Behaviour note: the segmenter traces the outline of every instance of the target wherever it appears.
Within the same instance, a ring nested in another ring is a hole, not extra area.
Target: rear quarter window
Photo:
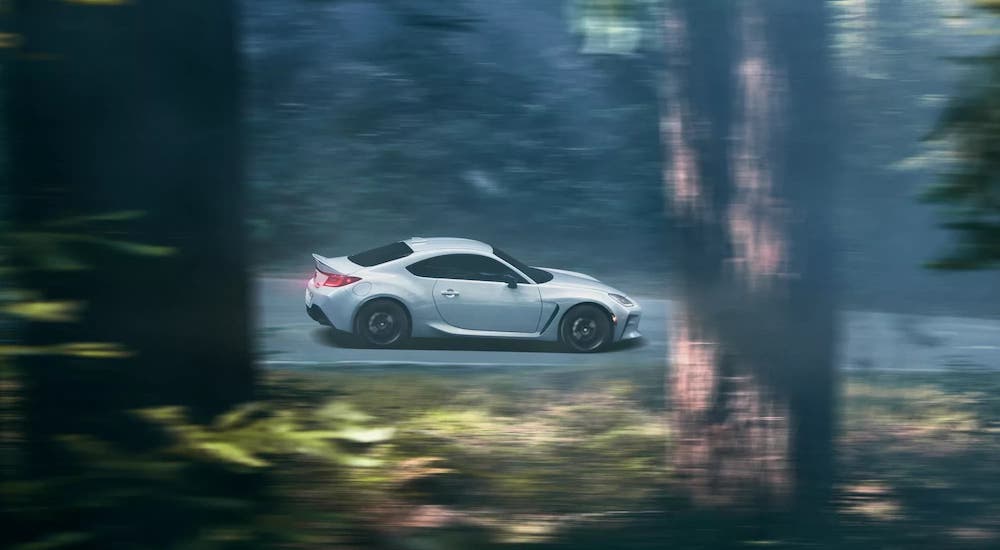
[[[405,242],[397,242],[348,256],[349,261],[363,267],[370,267],[382,264],[408,256],[414,252]]]

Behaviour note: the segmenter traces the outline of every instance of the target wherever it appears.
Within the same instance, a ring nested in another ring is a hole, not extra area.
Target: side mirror
[[[504,274],[503,279],[506,283],[508,288],[516,289],[518,285],[518,280],[514,275],[510,274]]]

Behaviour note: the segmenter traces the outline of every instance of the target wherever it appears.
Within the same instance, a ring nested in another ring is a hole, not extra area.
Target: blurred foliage
[[[74,300],[52,299],[33,290],[18,287],[29,276],[62,276],[66,273],[91,269],[82,245],[129,255],[158,257],[172,255],[172,248],[123,240],[124,224],[144,216],[140,211],[121,211],[45,221],[30,227],[12,228],[0,224],[0,282],[4,283],[0,289],[0,320],[9,323],[19,321],[47,323],[76,323],[87,304]],[[117,344],[100,342],[75,342],[46,346],[26,346],[0,342],[0,356],[57,355],[96,358],[115,358],[128,356],[128,352]]]
[[[373,547],[458,549],[530,544],[539,548],[712,548],[737,540],[740,544],[803,547],[793,529],[777,520],[765,528],[752,516],[728,516],[721,510],[698,511],[673,495],[672,484],[684,482],[670,472],[669,410],[662,401],[662,370],[633,368],[626,370],[604,368],[533,372],[530,378],[512,372],[461,373],[354,372],[273,373],[268,380],[270,399],[303,407],[322,407],[331,393],[369,425],[394,427],[393,437],[367,451],[381,463],[368,468],[347,468],[322,486],[307,473],[285,470],[284,497],[324,512],[302,532],[319,542],[324,526],[353,524],[391,544],[368,543]],[[1000,377],[995,373],[851,373],[846,380],[839,440],[839,480],[834,504],[843,529],[833,541],[810,541],[810,547],[986,547],[1000,536],[1000,488],[990,457],[1000,450]],[[336,502],[349,502],[366,510],[355,514]]]
[[[392,439],[372,453],[381,464],[358,470],[340,490],[366,495],[367,513],[360,517],[378,531],[399,535],[430,548],[486,548],[492,545],[555,542],[571,526],[617,515],[628,515],[651,507],[666,484],[663,450],[668,431],[655,384],[640,386],[637,378],[629,381],[605,368],[589,372],[575,372],[568,386],[566,377],[528,379],[510,374],[450,376],[382,373],[377,375],[321,373],[311,374],[274,373],[267,379],[274,399],[315,405],[332,392],[376,423],[394,428]],[[632,374],[643,380],[655,380],[659,369],[636,369]],[[457,533],[463,533],[459,541],[449,539]]]
[[[662,368],[596,368],[533,371],[530,377],[506,370],[428,373],[370,371],[274,372],[266,376],[259,401],[238,407],[203,424],[191,422],[182,408],[162,407],[130,411],[135,430],[156,444],[125,446],[82,434],[64,434],[58,441],[73,460],[66,473],[46,479],[14,480],[4,484],[4,522],[37,529],[36,547],[57,548],[123,546],[194,548],[413,548],[448,549],[521,547],[552,548],[711,548],[729,541],[785,547],[802,547],[779,520],[764,530],[754,517],[728,516],[721,510],[698,510],[673,495],[672,485],[684,482],[670,471],[669,409],[663,403]],[[1000,377],[995,373],[853,373],[847,376],[839,441],[840,476],[835,504],[843,536],[828,547],[981,547],[1000,536],[1000,489],[990,459],[1000,450]],[[267,495],[239,493],[239,488],[264,475]]]
[[[91,267],[85,259],[91,249],[108,250],[113,253],[137,256],[165,256],[173,253],[170,248],[131,242],[122,238],[128,223],[142,216],[142,212],[126,211],[45,221],[16,229],[0,223],[0,330],[0,423],[2,430],[0,441],[3,505],[0,509],[0,517],[5,525],[18,525],[18,529],[8,529],[8,536],[34,530],[45,537],[22,546],[35,549],[76,547],[93,543],[93,533],[53,529],[57,520],[21,516],[22,511],[43,515],[53,510],[51,497],[62,506],[70,506],[75,500],[64,489],[85,481],[85,476],[40,480],[25,477],[25,408],[30,406],[23,398],[23,387],[30,376],[25,376],[16,365],[15,358],[39,355],[94,359],[117,359],[132,356],[126,348],[114,342],[67,342],[42,345],[16,344],[22,323],[69,324],[80,322],[87,305],[81,300],[54,299],[28,287],[33,277],[61,277],[87,270]],[[85,506],[72,513],[89,509]]]
[[[947,141],[952,151],[951,169],[938,184],[928,189],[923,196],[925,200],[947,206],[950,220],[943,225],[956,233],[957,247],[948,255],[929,265],[942,269],[972,269],[991,268],[1000,265],[1000,47],[994,47],[989,53],[960,59],[970,72],[957,96],[951,99],[928,139]],[[1000,4],[992,0],[979,0],[976,4],[1000,15]]]
[[[209,425],[191,424],[181,408],[167,407],[132,412],[149,438],[164,439],[162,444],[140,449],[122,447],[85,434],[65,434],[57,438],[67,451],[68,473],[49,478],[6,482],[3,487],[5,520],[34,528],[42,537],[13,548],[73,548],[84,542],[93,547],[119,546],[189,548],[243,548],[268,543],[292,544],[300,536],[296,526],[298,516],[271,505],[273,501],[251,493],[241,494],[240,486],[252,484],[251,479],[279,468],[289,468],[296,455],[341,469],[377,467],[382,462],[370,456],[373,448],[388,441],[393,431],[368,427],[366,417],[340,401],[319,407],[288,410],[274,402],[249,403],[222,415]],[[351,501],[352,487],[337,492],[338,504],[346,511],[363,509],[363,503]],[[335,487],[345,480],[326,479]],[[301,490],[311,481],[299,479]]]
[[[269,410],[266,403],[253,403],[242,405],[220,416],[209,427],[191,423],[185,419],[183,408],[165,407],[139,411],[140,415],[163,426],[178,441],[174,452],[194,458],[207,457],[237,465],[256,467],[270,466],[265,457],[269,455],[306,454],[345,466],[377,466],[379,461],[353,453],[345,452],[334,443],[338,441],[366,445],[384,442],[391,438],[394,430],[381,428],[364,428],[361,423],[369,418],[341,402],[333,402],[314,410]]]

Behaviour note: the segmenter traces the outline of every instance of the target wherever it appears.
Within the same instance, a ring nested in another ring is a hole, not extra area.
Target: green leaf
[[[374,443],[386,441],[393,437],[395,430],[392,428],[347,428],[336,432],[336,438],[359,443]]]
[[[130,357],[134,354],[118,344],[108,343],[71,343],[47,346],[34,346],[0,345],[0,357],[7,356],[33,356],[56,355],[99,359],[122,358]]]
[[[164,406],[160,407],[153,407],[135,410],[134,413],[143,418],[161,423],[177,425],[186,423],[186,408],[179,406]]]
[[[35,321],[48,322],[73,322],[77,320],[77,314],[83,307],[83,302],[71,301],[29,301],[10,304],[2,308],[3,313]]]
[[[256,468],[263,467],[271,464],[254,456],[245,450],[233,444],[219,441],[207,441],[196,444],[195,447],[202,450],[215,457],[231,463],[239,464]]]
[[[88,342],[76,342],[47,347],[51,354],[87,358],[102,359],[123,358],[132,357],[133,353],[122,346],[114,343]]]
[[[228,429],[237,427],[252,419],[256,415],[265,411],[264,404],[257,402],[251,402],[236,407],[220,415],[214,420],[213,425],[216,429]]]
[[[373,458],[354,455],[337,455],[337,462],[348,467],[367,468],[377,467],[382,464],[382,461]]]

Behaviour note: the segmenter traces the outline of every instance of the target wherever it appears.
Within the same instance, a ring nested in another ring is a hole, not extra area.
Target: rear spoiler
[[[326,258],[317,254],[313,253],[312,256],[314,260],[315,266],[317,270],[323,273],[332,274],[339,274],[341,273],[332,266],[327,263],[328,258]]]
[[[322,273],[348,275],[359,269],[359,266],[350,261],[347,257],[340,257],[330,258],[321,256],[317,254],[312,254],[316,269]]]

